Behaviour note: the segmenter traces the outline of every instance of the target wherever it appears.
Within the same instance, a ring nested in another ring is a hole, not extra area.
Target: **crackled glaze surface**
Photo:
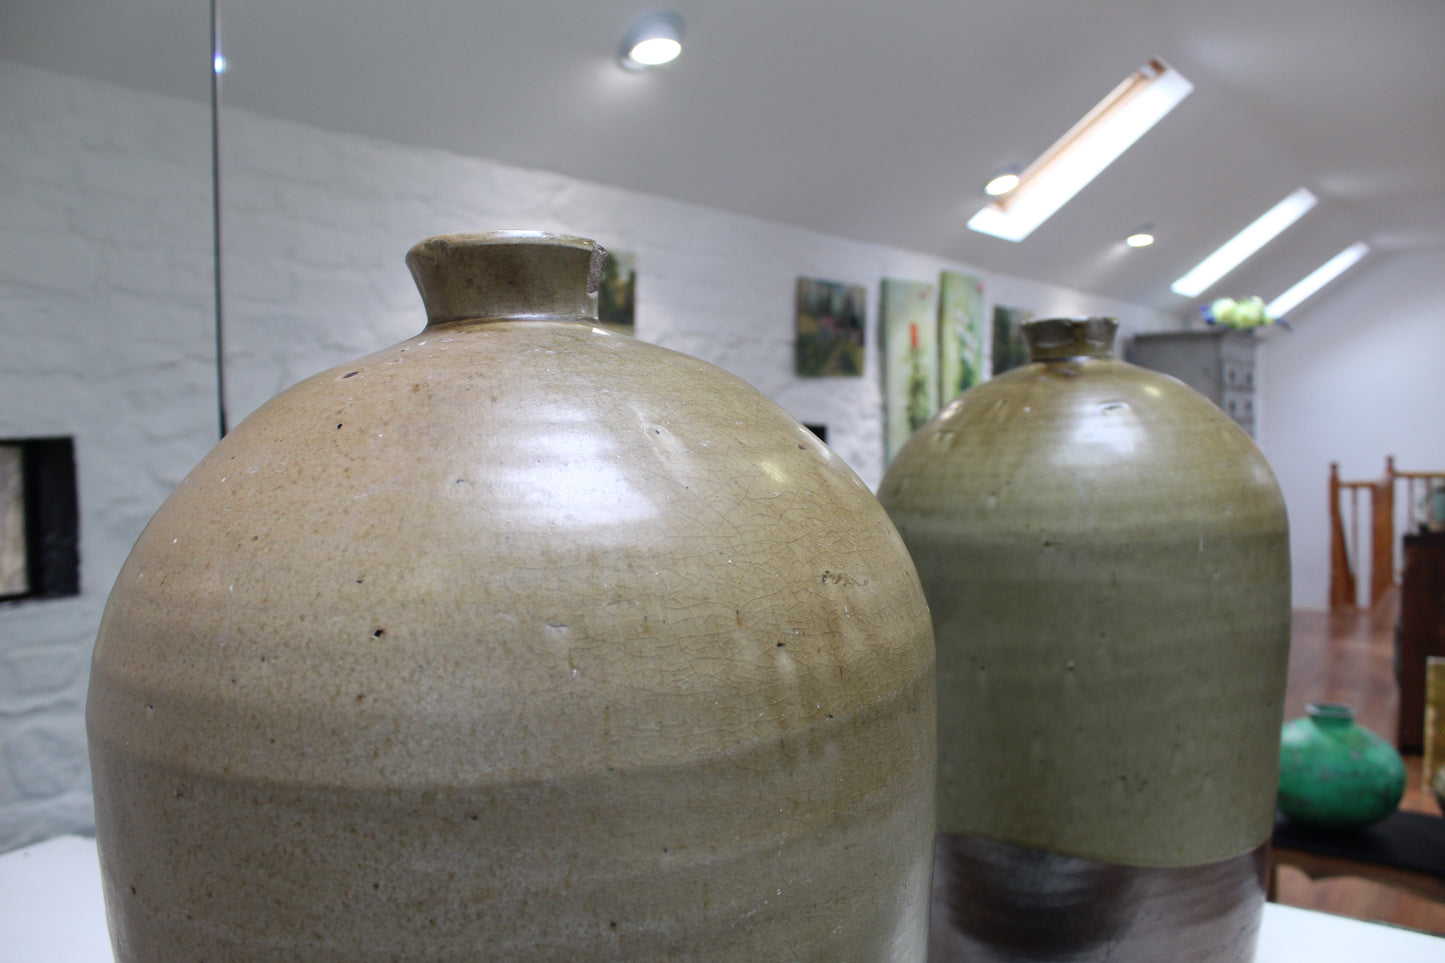
[[[917,578],[896,531],[864,485],[828,450],[766,398],[712,365],[594,327],[596,246],[583,240],[507,233],[423,241],[409,258],[433,320],[417,338],[299,383],[247,419],[189,475],[148,526],[120,575],[97,640],[88,713],[100,846],[113,937],[121,960],[348,960],[919,959],[924,949],[933,823],[934,690],[932,630]]]
[[[1249,857],[1270,838],[1289,633],[1289,569],[1286,514],[1273,474],[1249,437],[1203,397],[1171,378],[1111,358],[1112,321],[1038,321],[1028,329],[1037,360],[963,393],[909,441],[886,474],[879,492],[914,558],[933,611],[939,670],[939,848],[955,854],[947,872],[961,878],[998,867],[966,866],[973,838],[1009,845],[1047,887],[1053,855],[1097,867],[1155,868],[1161,879],[1147,884],[1180,914],[1192,913],[1197,875],[1178,870],[1218,864],[1256,917],[1262,894]],[[1148,958],[1105,940],[1079,960]],[[1218,959],[1247,958],[1254,928],[1244,927],[1249,945],[1220,946]],[[1020,898],[1011,911],[1026,917],[1031,902]]]

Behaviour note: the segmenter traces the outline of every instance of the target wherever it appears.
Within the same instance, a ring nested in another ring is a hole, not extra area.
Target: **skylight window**
[[[1262,215],[1172,284],[1171,288],[1175,293],[1188,297],[1198,296],[1294,223],[1317,203],[1316,197],[1307,189],[1299,188]]]
[[[1021,173],[1016,187],[975,214],[967,224],[970,229],[1014,242],[1023,240],[1159,121],[1194,89],[1189,80],[1156,58],[1130,76]]]

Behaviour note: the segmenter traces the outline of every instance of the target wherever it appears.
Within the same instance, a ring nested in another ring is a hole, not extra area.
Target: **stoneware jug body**
[[[1113,359],[1112,319],[1040,321],[1025,327],[1034,361],[963,393],[909,440],[885,475],[879,494],[911,550],[933,610],[939,669],[939,818],[931,958],[938,960],[1215,961],[1250,959],[1262,906],[1265,848],[1271,832],[1290,617],[1287,527],[1283,501],[1272,473],[1249,437],[1203,397],[1172,378]]]
[[[869,491],[823,444],[759,393],[713,366],[594,326],[601,249],[578,238],[503,232],[431,238],[408,256],[431,319],[418,337],[299,383],[247,418],[187,477],[150,522],[120,574],[98,634],[87,713],[105,894],[117,959],[139,963],[248,961],[909,960],[923,955],[933,815],[934,673],[930,622],[915,572],[894,528]]]
[[[1307,716],[1286,723],[1282,732],[1278,809],[1292,820],[1319,829],[1345,831],[1364,828],[1387,817],[1397,809],[1405,791],[1407,775],[1404,760],[1392,744],[1355,722],[1353,707],[1338,703],[1320,703],[1307,705]]]

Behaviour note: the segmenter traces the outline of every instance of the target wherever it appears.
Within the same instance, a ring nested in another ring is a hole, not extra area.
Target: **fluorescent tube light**
[[[1268,313],[1277,318],[1283,316],[1362,259],[1369,251],[1369,246],[1363,242],[1357,242],[1342,251],[1273,300],[1267,306]]]
[[[970,229],[1015,242],[1023,240],[1128,148],[1193,90],[1193,86],[1182,74],[1155,58],[1124,81],[1062,137],[1022,172],[1018,185],[1009,194],[985,206],[967,222]]]
[[[1173,292],[1188,297],[1196,297],[1294,223],[1317,203],[1317,199],[1308,189],[1300,188],[1285,198],[1245,228],[1171,285]]]

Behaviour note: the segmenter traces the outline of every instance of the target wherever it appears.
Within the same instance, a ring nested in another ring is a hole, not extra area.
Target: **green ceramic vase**
[[[1406,769],[1400,754],[1385,740],[1355,722],[1353,707],[1335,702],[1307,705],[1308,716],[1288,722],[1282,731],[1278,808],[1288,817],[1304,825],[1330,830],[1358,830],[1384,819],[1397,809],[1406,785]]]

